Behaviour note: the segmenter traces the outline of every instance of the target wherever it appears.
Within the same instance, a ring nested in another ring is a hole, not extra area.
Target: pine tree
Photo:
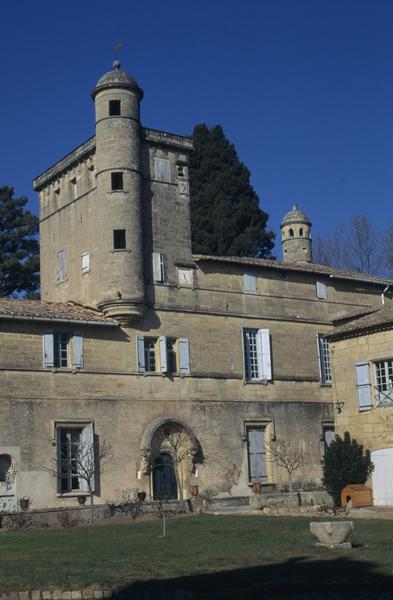
[[[194,253],[209,255],[244,256],[255,257],[271,257],[271,251],[274,245],[274,233],[266,228],[268,215],[260,209],[258,196],[250,184],[250,173],[246,166],[240,161],[234,147],[226,138],[221,127],[217,125],[209,129],[204,123],[195,127],[193,132],[194,148],[190,161],[190,185],[191,207],[192,242]]]
[[[335,506],[340,506],[341,502],[341,491],[346,485],[353,484],[364,484],[373,470],[373,466],[369,450],[364,450],[363,445],[357,443],[355,439],[351,440],[350,434],[345,431],[343,439],[338,436],[326,449],[323,464],[323,482],[328,492],[332,497]]]
[[[38,218],[26,209],[27,198],[23,196],[15,198],[13,188],[4,185],[0,190],[0,296],[7,296],[15,294],[32,294],[39,286],[39,244],[36,237],[38,233]]]

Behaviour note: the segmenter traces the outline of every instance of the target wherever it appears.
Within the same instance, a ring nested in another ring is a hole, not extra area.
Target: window
[[[113,233],[113,246],[114,250],[119,250],[126,249],[126,230],[122,229],[120,230],[114,230]]]
[[[171,182],[171,165],[170,160],[162,158],[154,158],[154,176],[155,180],[163,182]]]
[[[252,426],[247,428],[247,444],[248,458],[249,482],[260,481],[262,482],[267,480],[266,461],[265,438],[265,429],[262,427],[256,427]]]
[[[177,177],[181,177],[181,178],[186,176],[186,172],[185,167],[186,166],[179,164],[176,165],[177,171]]]
[[[375,370],[377,394],[377,404],[380,406],[389,405],[393,405],[393,359],[388,360],[375,362]]]
[[[244,370],[245,379],[251,381],[272,380],[271,360],[270,337],[270,333],[268,329],[243,329]]]
[[[62,283],[62,282],[66,281],[67,277],[66,258],[66,250],[62,250],[57,253],[57,279],[58,283]]]
[[[318,354],[319,358],[320,378],[322,383],[331,383],[332,379],[331,370],[330,354],[330,350],[328,342],[322,334],[317,334]]]
[[[322,299],[326,300],[328,297],[327,291],[327,287],[325,283],[320,281],[316,281],[316,295],[318,299]]]
[[[72,199],[76,199],[78,196],[78,189],[77,182],[76,178],[75,178],[71,180],[71,189]]]
[[[289,230],[289,235],[290,237],[294,237],[294,231],[291,227]]]
[[[153,281],[159,283],[165,283],[167,279],[167,259],[166,255],[161,253],[153,252],[152,256],[153,268]]]
[[[64,493],[78,491],[83,491],[87,492],[89,489],[89,482],[94,492],[95,461],[94,458],[94,432],[91,422],[86,427],[79,423],[56,425],[56,443],[57,467],[58,493]]]
[[[75,333],[47,331],[43,335],[43,366],[47,368],[64,368],[71,367],[75,369],[79,369],[83,368],[83,336],[79,333]]]
[[[121,101],[119,100],[110,100],[109,103],[109,116],[117,116],[121,115]]]
[[[299,231],[299,236],[302,237],[303,237],[303,228],[300,228]]]
[[[243,278],[244,286],[244,292],[255,293],[256,293],[256,285],[257,281],[256,276],[248,274],[244,274]]]
[[[89,272],[90,268],[90,257],[89,252],[83,252],[81,256],[82,262],[82,273],[86,273]]]
[[[182,338],[176,339],[163,336],[156,338],[145,337],[141,335],[137,337],[137,367],[139,373],[160,372],[165,374],[178,373],[182,375],[190,375],[189,345],[187,338]]]
[[[323,438],[325,450],[336,438],[335,430],[333,425],[325,425],[327,426],[323,426]]]
[[[111,190],[114,191],[121,191],[124,189],[123,184],[123,173],[121,172],[112,172],[111,175]]]

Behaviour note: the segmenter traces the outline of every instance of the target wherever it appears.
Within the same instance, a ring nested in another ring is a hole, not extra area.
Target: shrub
[[[323,463],[323,482],[328,492],[332,497],[335,506],[341,506],[341,500],[340,495],[342,489],[349,484],[364,484],[374,469],[371,459],[369,450],[364,450],[363,445],[357,443],[355,439],[351,440],[350,434],[345,431],[343,439],[337,436],[335,440],[326,448]]]

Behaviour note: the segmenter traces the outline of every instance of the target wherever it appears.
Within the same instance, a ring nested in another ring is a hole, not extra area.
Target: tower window
[[[109,103],[109,116],[120,116],[121,114],[121,101],[119,100],[110,100]]]
[[[290,237],[294,237],[294,232],[292,228],[290,228],[289,231],[289,235]]]
[[[299,231],[299,236],[302,237],[303,237],[303,228],[300,228]]]
[[[120,230],[114,230],[113,233],[113,246],[114,250],[117,250],[126,249],[126,230],[122,229]]]
[[[112,172],[111,175],[111,187],[112,191],[120,191],[124,189],[123,184],[123,173],[121,172]]]

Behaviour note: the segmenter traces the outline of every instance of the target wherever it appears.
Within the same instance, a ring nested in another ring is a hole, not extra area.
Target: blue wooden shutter
[[[259,379],[272,380],[271,358],[270,335],[269,329],[259,329],[257,333],[257,340],[256,338],[257,346],[258,368]]]
[[[154,158],[155,180],[166,182],[171,182],[171,165],[170,160],[161,158]]]
[[[180,338],[178,342],[180,370],[180,374],[186,375],[190,375],[190,366],[189,349],[189,345],[188,338]]]
[[[62,470],[64,457],[62,457],[61,438],[61,428],[56,427],[56,456],[57,474],[56,472],[57,478],[57,492],[60,493],[62,492],[62,476],[63,472]]]
[[[138,335],[136,339],[137,364],[137,368],[138,372],[143,373],[145,372],[145,361],[144,340],[144,336]]]
[[[66,277],[67,277],[66,260],[66,254],[65,250],[60,250],[62,251],[59,251],[57,256],[58,260],[58,281],[60,282],[65,281]]]
[[[318,358],[319,364],[320,378],[323,383],[326,381],[326,373],[325,369],[324,352],[324,340],[323,335],[319,334],[317,334],[317,338]]]
[[[83,335],[80,333],[73,333],[72,340],[72,364],[73,368],[78,369],[82,369],[84,365],[83,341]]]
[[[89,492],[87,480],[89,477],[92,490],[93,492],[95,489],[95,472],[96,468],[94,452],[94,430],[92,426],[88,426],[83,428],[81,433],[79,459],[80,461],[79,475],[86,475],[84,476],[79,476],[79,489]]]
[[[54,350],[53,331],[45,331],[43,335],[43,366],[47,368],[54,368]]]
[[[162,282],[161,258],[161,253],[153,252],[152,254],[153,276],[153,280],[156,282]]]
[[[167,340],[166,336],[160,336],[159,339],[160,362],[160,371],[163,373],[167,373],[168,371]]]
[[[260,427],[256,427],[247,429],[248,454],[249,458],[249,473],[251,481],[261,481],[266,480],[266,456],[264,434],[264,429]]]
[[[360,411],[370,410],[372,407],[372,397],[370,379],[369,366],[368,362],[360,362],[355,365],[356,375],[356,380],[358,403],[359,412]]]
[[[244,282],[244,291],[247,292],[255,293],[256,291],[256,276],[248,274],[244,274],[243,278]]]

